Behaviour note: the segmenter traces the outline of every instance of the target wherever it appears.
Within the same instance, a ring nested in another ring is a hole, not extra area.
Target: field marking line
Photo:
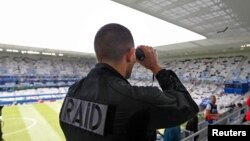
[[[22,119],[28,120],[33,122],[32,123],[32,124],[27,127],[26,127],[22,129],[20,129],[16,131],[8,133],[4,133],[3,136],[7,136],[12,135],[17,133],[22,132],[31,128],[37,124],[37,121],[36,120],[32,118],[23,117],[21,118],[5,118],[4,121],[7,120]]]

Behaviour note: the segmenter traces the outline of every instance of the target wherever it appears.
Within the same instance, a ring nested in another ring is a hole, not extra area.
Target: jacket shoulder
[[[73,93],[81,86],[85,79],[85,77],[80,80],[71,85],[68,90],[67,96]]]

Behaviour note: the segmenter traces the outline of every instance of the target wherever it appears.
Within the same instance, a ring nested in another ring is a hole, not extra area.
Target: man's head
[[[210,98],[212,104],[215,104],[216,102],[216,96],[214,95],[213,94]]]
[[[110,24],[104,25],[104,26],[100,28],[95,37],[94,44],[97,60],[100,62],[107,61],[105,60],[112,61],[117,61],[121,60],[123,55],[131,48],[134,48],[134,43],[132,35],[130,31],[125,27],[119,24],[112,23]]]
[[[134,42],[131,32],[125,27],[119,24],[113,23],[105,25],[104,26],[100,28],[95,37],[94,43],[94,47],[96,55],[98,62],[103,63],[120,64],[124,66],[125,66],[126,72],[125,77],[129,79],[134,63],[135,63]]]

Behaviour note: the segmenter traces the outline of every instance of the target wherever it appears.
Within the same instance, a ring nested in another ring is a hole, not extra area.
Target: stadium
[[[242,121],[246,114],[241,112],[247,110],[246,101],[250,94],[250,21],[247,9],[250,4],[249,0],[184,0],[180,1],[174,0],[112,0],[112,2],[141,12],[154,17],[192,31],[205,37],[205,39],[188,41],[179,43],[155,46],[158,58],[163,68],[172,70],[176,73],[195,101],[201,108],[208,103],[208,99],[211,95],[215,95],[217,99],[218,110],[223,116],[213,124],[240,125],[244,123]],[[33,46],[20,45],[2,42],[0,37],[0,106],[4,108],[1,111],[1,129],[3,141],[64,141],[65,138],[59,124],[59,112],[69,87],[82,78],[95,66],[96,62],[95,54],[91,53],[47,48],[37,48]],[[133,85],[144,86],[156,86],[160,88],[159,84],[152,77],[153,73],[138,64],[135,64],[131,77],[128,81]],[[186,141],[193,140],[196,135],[200,135],[198,140],[207,140],[207,125],[204,120],[202,110],[198,115],[199,121],[198,128],[198,132],[194,133],[185,129],[185,122],[181,127],[181,140]],[[164,129],[158,129],[157,140],[162,141]],[[240,102],[243,106],[239,108],[236,105]]]

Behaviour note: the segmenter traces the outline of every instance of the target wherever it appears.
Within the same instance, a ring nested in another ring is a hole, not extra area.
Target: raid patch
[[[65,100],[60,118],[61,121],[69,124],[82,129],[101,135],[104,135],[104,131],[106,118],[107,114],[108,106],[103,104],[96,103],[88,101],[81,100],[69,97],[66,97]]]

